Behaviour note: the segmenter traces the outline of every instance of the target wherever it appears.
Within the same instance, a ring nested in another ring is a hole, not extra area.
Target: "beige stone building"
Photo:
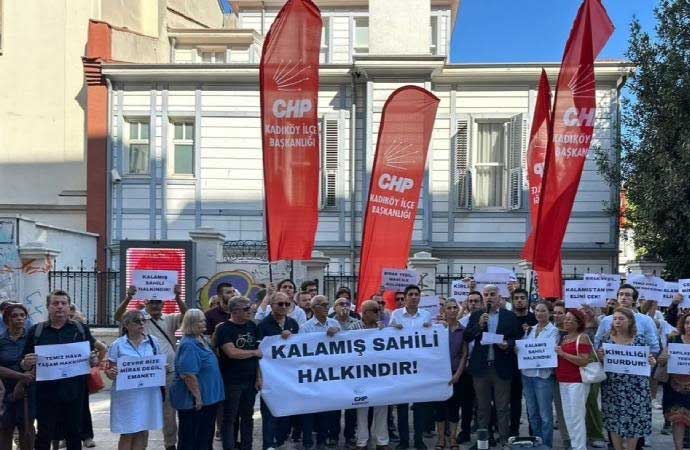
[[[224,27],[224,16],[219,0],[0,0],[0,193],[0,216],[22,215],[54,225],[80,230],[86,230],[86,137],[85,133],[86,87],[82,58],[85,54],[90,20],[104,21],[113,26],[112,41],[112,59],[116,61],[143,63],[165,63],[171,60],[169,29],[216,29]]]

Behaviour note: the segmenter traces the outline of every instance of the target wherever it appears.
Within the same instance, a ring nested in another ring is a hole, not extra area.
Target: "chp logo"
[[[579,65],[568,83],[568,87],[572,94],[573,100],[578,99],[582,99],[587,100],[595,98],[595,91],[596,83],[594,73],[593,65]],[[593,127],[595,118],[596,108],[582,108],[570,107],[563,113],[563,124],[568,127],[581,126]]]
[[[539,176],[543,178],[544,164],[543,162],[541,163],[534,164],[533,169],[534,173]]]
[[[287,61],[281,60],[275,73],[273,79],[278,91],[285,92],[301,92],[303,83],[309,80],[308,72],[312,65],[304,66],[301,59],[295,62],[291,60]],[[277,118],[302,118],[309,112],[313,110],[312,99],[279,99],[275,100],[272,106],[273,115]]]
[[[365,389],[361,386],[357,386],[359,387],[355,387],[354,392],[355,396],[353,397],[352,406],[364,406],[369,404],[369,397],[365,393]]]
[[[417,158],[421,155],[420,150],[408,151],[413,144],[407,144],[398,139],[393,141],[384,151],[383,156],[383,162],[386,167],[403,171],[407,171],[409,166],[418,163]],[[382,189],[403,193],[413,188],[414,184],[414,179],[399,175],[393,175],[384,171],[378,179],[378,186]]]

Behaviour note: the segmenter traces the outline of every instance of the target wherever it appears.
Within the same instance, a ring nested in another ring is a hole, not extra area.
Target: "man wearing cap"
[[[177,284],[174,288],[175,297],[180,313],[170,314],[162,314],[163,300],[145,300],[145,316],[146,320],[145,328],[147,335],[152,335],[158,338],[161,354],[165,354],[167,358],[166,390],[165,394],[163,412],[164,425],[163,432],[165,450],[175,450],[177,439],[177,429],[176,412],[170,404],[169,388],[173,382],[174,374],[175,344],[176,340],[175,333],[180,327],[183,316],[187,310],[187,306],[181,299],[181,288]],[[136,293],[136,287],[130,286],[127,290],[126,297],[118,307],[114,316],[115,320],[120,321],[130,302]]]

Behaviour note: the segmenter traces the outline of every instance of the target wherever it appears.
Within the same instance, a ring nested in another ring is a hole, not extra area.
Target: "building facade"
[[[356,273],[368,187],[383,105],[392,91],[408,83],[426,88],[441,99],[431,143],[425,180],[413,236],[413,252],[425,251],[436,257],[443,272],[478,271],[487,266],[516,266],[530,227],[525,155],[540,69],[545,67],[554,85],[560,64],[449,64],[447,57],[459,2],[455,0],[407,0],[394,3],[384,0],[318,1],[324,20],[321,54],[319,109],[322,154],[321,203],[316,248],[330,258],[330,270]],[[107,212],[107,259],[116,265],[120,239],[188,239],[190,231],[206,226],[224,234],[227,240],[261,240],[265,238],[258,66],[262,41],[283,1],[233,1],[236,29],[195,31],[169,30],[173,43],[171,64],[133,64],[103,63],[101,69],[108,86],[106,191],[102,200]],[[618,223],[606,210],[619,202],[619,194],[598,174],[593,151],[587,161],[563,247],[564,273],[618,270]],[[621,62],[596,63],[597,113],[593,149],[611,153],[618,131],[619,93],[630,67]]]

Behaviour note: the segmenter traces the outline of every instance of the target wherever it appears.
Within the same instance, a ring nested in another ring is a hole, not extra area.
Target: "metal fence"
[[[58,289],[66,291],[71,296],[72,302],[85,317],[88,325],[106,327],[115,327],[114,313],[120,301],[119,295],[120,272],[112,271],[80,270],[68,270],[49,272],[49,287],[51,291]]]

